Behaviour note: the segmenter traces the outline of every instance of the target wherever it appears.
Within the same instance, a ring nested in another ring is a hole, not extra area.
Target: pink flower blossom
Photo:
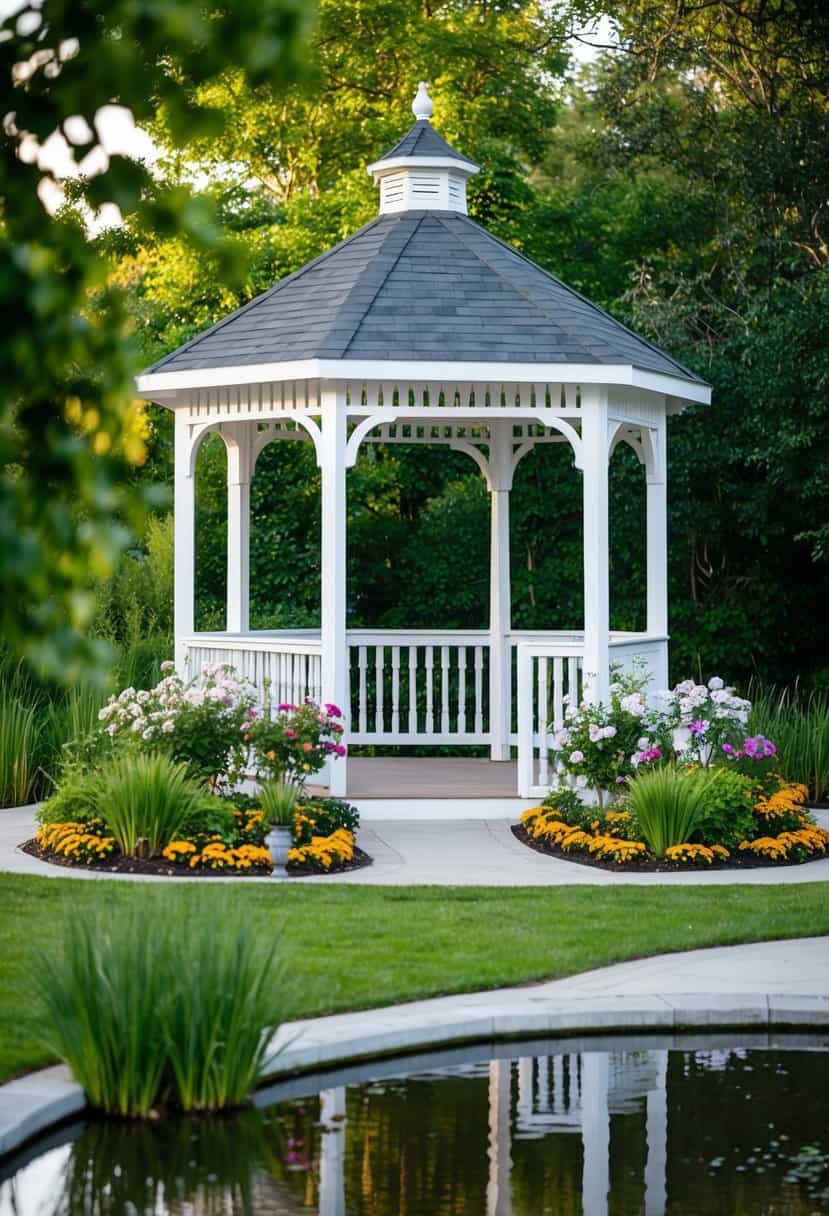
[[[336,704],[330,703],[326,703],[323,707],[326,712],[329,716],[338,718],[343,716],[342,711]]]
[[[286,728],[285,733],[288,738],[295,740],[298,738],[297,732],[291,728]]]

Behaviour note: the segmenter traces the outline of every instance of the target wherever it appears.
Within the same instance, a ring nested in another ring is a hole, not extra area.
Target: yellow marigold
[[[715,855],[713,849],[701,844],[684,843],[667,847],[664,855],[668,860],[679,863],[689,863],[693,864],[702,861],[709,865],[713,862]]]
[[[189,841],[179,840],[171,842],[163,851],[162,854],[168,860],[175,861],[177,857],[197,852],[197,846]]]
[[[802,814],[808,795],[808,788],[805,784],[786,784],[780,789],[767,797],[761,798],[755,805],[755,812],[768,820],[782,817],[788,814]]]

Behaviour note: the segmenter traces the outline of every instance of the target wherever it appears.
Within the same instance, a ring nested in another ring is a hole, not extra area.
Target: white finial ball
[[[432,101],[428,94],[426,82],[421,81],[418,86],[418,90],[412,105],[412,111],[417,120],[427,120],[431,118],[434,110],[434,106]]]

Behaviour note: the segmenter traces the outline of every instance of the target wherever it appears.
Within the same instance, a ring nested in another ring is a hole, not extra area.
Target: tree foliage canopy
[[[295,50],[303,6],[258,1],[205,16],[198,5],[112,5],[96,24],[82,4],[54,19],[52,46],[73,27],[82,49],[47,85],[43,64],[22,90],[36,112],[18,110],[17,127],[45,135],[72,112],[93,117],[105,95],[128,103],[165,152],[153,178],[119,160],[80,189],[91,204],[114,197],[127,221],[90,247],[71,214],[46,227],[32,207],[39,171],[9,154],[3,197],[27,199],[1,236],[18,252],[6,297],[24,301],[9,348],[24,369],[7,397],[19,423],[2,431],[18,480],[3,482],[15,507],[0,525],[18,590],[10,619],[21,636],[45,637],[58,621],[84,622],[77,595],[91,562],[110,566],[136,492],[170,476],[170,419],[151,410],[132,457],[148,457],[125,494],[112,488],[123,475],[129,374],[310,259],[376,214],[376,198],[365,168],[406,130],[417,80],[429,79],[441,133],[484,168],[469,186],[472,216],[699,372],[714,385],[714,404],[673,421],[670,439],[671,633],[676,671],[720,668],[732,678],[758,671],[777,680],[829,668],[819,606],[829,589],[829,376],[827,251],[829,14],[817,0],[620,0],[601,6],[577,0],[554,6],[532,0],[323,0],[300,75]],[[487,498],[473,466],[460,455],[396,447],[369,451],[349,476],[349,611],[352,624],[480,626],[487,616]],[[581,488],[564,448],[534,452],[519,469],[511,509],[515,627],[573,627],[581,614]],[[260,460],[253,488],[253,616],[259,624],[311,624],[318,613],[318,479],[304,444],[273,444]],[[620,453],[611,475],[613,625],[641,628],[644,605],[642,473]],[[225,491],[222,447],[205,443],[199,463],[199,613],[202,624],[223,625]],[[613,44],[579,72],[569,59],[567,35],[603,10],[612,18]],[[19,36],[0,47],[9,72],[42,44]],[[116,51],[100,82],[88,65],[112,43]],[[84,80],[57,94],[88,51]],[[133,63],[119,53],[136,37],[143,50]],[[148,33],[136,13],[164,14]]]

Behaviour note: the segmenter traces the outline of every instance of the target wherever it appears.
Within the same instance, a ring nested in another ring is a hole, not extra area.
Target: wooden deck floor
[[[482,798],[517,797],[517,767],[515,761],[496,763],[484,758],[440,757],[431,758],[393,757],[372,758],[351,756],[348,761],[348,798],[418,799],[439,798]]]

